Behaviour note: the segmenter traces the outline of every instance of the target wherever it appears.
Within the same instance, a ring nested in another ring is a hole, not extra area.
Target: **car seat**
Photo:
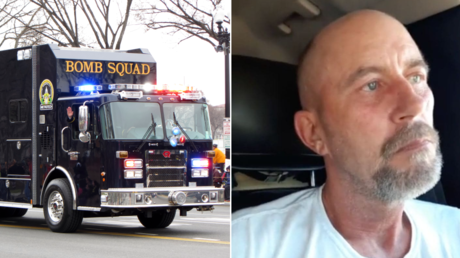
[[[460,88],[458,84],[460,80],[460,35],[457,28],[460,24],[460,7],[456,7],[407,26],[409,31],[419,47],[430,67],[429,79],[428,82],[433,92],[435,100],[434,113],[434,122],[435,128],[439,131],[441,142],[441,149],[443,156],[444,163],[441,180],[445,196],[446,204],[460,208],[460,100]]]

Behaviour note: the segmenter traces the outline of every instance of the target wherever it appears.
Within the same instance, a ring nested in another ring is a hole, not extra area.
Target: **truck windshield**
[[[187,134],[192,140],[197,139],[212,139],[211,129],[209,119],[208,108],[206,104],[188,103],[164,103],[163,106],[164,113],[166,126],[166,132],[168,139],[172,134],[172,129],[174,124],[173,115],[173,111],[175,114],[178,122]]]
[[[104,139],[143,139],[152,123],[152,114],[153,114],[156,125],[155,131],[151,133],[149,139],[163,139],[164,137],[162,126],[162,121],[160,107],[158,103],[145,103],[123,102],[114,102],[103,105],[100,109],[101,129]]]

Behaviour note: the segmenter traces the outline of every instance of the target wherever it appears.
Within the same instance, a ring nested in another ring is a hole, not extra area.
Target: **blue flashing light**
[[[170,139],[170,143],[172,147],[176,147],[177,145],[177,138],[174,136],[173,135]]]
[[[75,86],[75,91],[85,91],[90,92],[95,91],[102,90],[102,86],[100,85],[85,85],[83,86]]]
[[[174,127],[172,130],[172,134],[176,136],[180,134],[180,129],[178,127]]]
[[[199,159],[193,159],[191,160],[192,164],[192,167],[198,167],[200,168],[205,167],[209,167],[209,161],[210,160],[201,158]]]

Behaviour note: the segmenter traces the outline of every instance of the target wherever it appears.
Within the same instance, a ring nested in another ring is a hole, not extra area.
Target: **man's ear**
[[[303,144],[319,155],[324,156],[328,152],[323,140],[320,134],[319,135],[318,124],[316,118],[310,111],[303,110],[296,112],[294,117],[295,129],[298,136],[301,140]]]

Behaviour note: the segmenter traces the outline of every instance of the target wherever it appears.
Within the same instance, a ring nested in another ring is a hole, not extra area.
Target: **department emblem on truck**
[[[60,48],[55,45],[44,45],[35,47],[1,51],[5,61],[0,61],[6,72],[0,75],[4,82],[0,87],[4,100],[0,106],[0,117],[8,117],[8,124],[0,124],[5,133],[0,135],[0,185],[6,186],[0,193],[0,204],[2,215],[21,216],[31,207],[43,207],[45,219],[50,229],[56,232],[72,232],[77,230],[85,216],[137,216],[144,226],[150,228],[162,228],[171,224],[177,211],[183,217],[192,209],[196,208],[202,211],[211,211],[215,205],[224,205],[223,189],[212,187],[212,137],[207,104],[201,93],[191,87],[156,85],[156,62],[146,49],[122,51]]]
[[[53,108],[53,104],[52,104],[54,97],[54,91],[53,86],[50,80],[46,79],[41,83],[39,90],[40,102],[40,110],[52,110]]]

